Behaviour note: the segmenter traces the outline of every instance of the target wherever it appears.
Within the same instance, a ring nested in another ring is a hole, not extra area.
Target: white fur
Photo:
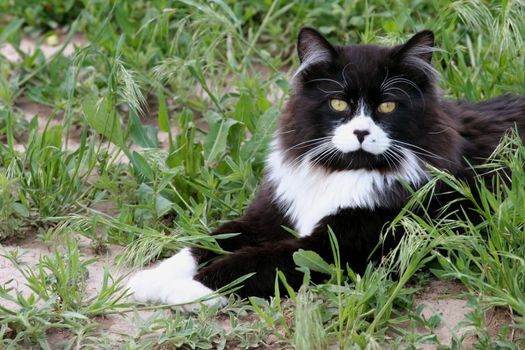
[[[384,192],[390,186],[401,178],[413,186],[419,184],[426,176],[416,157],[409,151],[404,152],[404,159],[400,167],[400,171],[396,173],[385,174],[375,170],[367,170],[363,169],[333,172],[328,172],[319,167],[313,166],[307,158],[297,165],[292,165],[284,159],[282,151],[275,149],[268,158],[269,181],[275,186],[277,203],[285,210],[287,216],[294,224],[294,229],[302,236],[308,236],[320,220],[329,215],[334,214],[341,208],[368,208],[372,209],[378,206],[381,197],[377,194]]]
[[[302,71],[307,67],[311,65],[323,62],[327,62],[331,60],[331,56],[330,51],[323,46],[314,41],[310,45],[304,53],[301,65],[299,67],[295,73],[293,77],[295,77]]]
[[[131,277],[127,285],[135,300],[142,303],[151,302],[167,304],[188,304],[181,307],[186,310],[190,310],[198,307],[197,300],[212,294],[214,292],[193,278],[197,270],[197,262],[187,247],[170,258],[165,260],[154,268],[147,270],[140,271]],[[202,302],[209,305],[217,303],[224,304],[226,299],[222,298],[214,297],[209,300]]]
[[[438,79],[439,75],[438,71],[434,68],[430,62],[421,57],[426,54],[431,54],[432,52],[439,51],[439,49],[430,46],[422,45],[418,45],[411,48],[408,53],[404,59],[404,63],[411,65],[416,68],[419,69],[431,79]]]
[[[380,127],[376,125],[372,118],[365,113],[364,103],[360,102],[359,114],[347,122],[341,125],[334,130],[334,134],[332,141],[334,147],[343,152],[352,152],[361,149],[376,155],[383,153],[389,148],[391,142],[388,136]],[[370,134],[366,136],[362,144],[359,142],[357,137],[354,133],[355,130],[366,130]]]
[[[194,276],[197,270],[197,263],[191,252],[189,248],[184,248],[170,258],[166,259],[160,263],[157,269],[163,272],[167,276],[173,276],[173,278],[189,278]]]
[[[165,281],[162,288],[158,292],[158,300],[154,300],[167,304],[176,305],[180,305],[184,310],[189,311],[200,308],[200,303],[208,305],[213,305],[217,304],[221,305],[225,305],[227,301],[225,297],[213,296],[214,291],[199,282],[191,278],[187,279],[176,279]]]

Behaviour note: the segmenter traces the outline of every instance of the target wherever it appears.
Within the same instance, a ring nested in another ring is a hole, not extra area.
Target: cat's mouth
[[[356,147],[358,148],[354,150],[352,149],[344,153],[361,152],[363,152],[372,155],[378,156],[383,154],[388,151],[388,150],[390,146],[390,142],[387,142],[379,143],[375,140],[371,140],[370,142],[365,144],[361,144]]]
[[[385,135],[369,135],[369,132],[365,137],[360,134],[356,136],[344,137],[347,135],[334,135],[331,141],[332,141],[333,147],[339,151],[346,154],[351,154],[356,152],[360,152],[375,156],[379,156],[388,152],[392,144],[391,140]]]
[[[344,153],[349,153],[359,151],[367,152],[373,155],[380,155],[386,152],[390,147],[391,141],[386,132],[381,128],[368,116],[360,115],[341,125],[335,129],[331,140],[335,148]]]
[[[363,169],[389,171],[395,171],[403,160],[405,155],[390,148],[381,153],[373,153],[362,147],[359,147],[353,151],[344,152],[332,146],[331,150],[320,154],[309,157],[310,164],[321,166],[328,169],[339,171]]]
[[[299,149],[306,146],[309,149],[305,152],[301,152],[295,156],[294,164],[298,164],[305,161],[314,166],[319,166],[327,169],[339,171],[363,169],[388,171],[397,169],[399,165],[404,159],[404,155],[400,148],[396,145],[396,141],[386,137],[386,133],[381,134],[375,133],[371,133],[363,137],[354,134],[349,138],[345,138],[337,134],[333,134],[315,139],[304,141],[289,148],[289,150]]]

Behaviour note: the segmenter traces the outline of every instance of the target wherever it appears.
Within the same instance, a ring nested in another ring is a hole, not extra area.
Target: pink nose
[[[354,132],[353,132],[356,136],[359,142],[362,144],[366,136],[370,134],[371,133],[367,130],[354,130]]]

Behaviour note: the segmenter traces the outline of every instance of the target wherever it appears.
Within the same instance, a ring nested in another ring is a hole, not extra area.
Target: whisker
[[[449,127],[445,127],[445,128],[439,131],[433,132],[427,132],[427,134],[433,135],[437,135],[445,132],[453,128]]]
[[[395,98],[396,97],[397,97],[395,94],[384,91],[381,93],[384,95],[389,95]]]
[[[317,152],[313,152],[307,159],[311,161],[315,159],[317,160],[313,162],[312,165],[316,165],[315,164],[319,159],[320,157],[322,160],[322,157],[325,153],[330,151],[330,146],[329,148],[328,142],[327,144],[323,144],[323,147],[320,147],[318,151]]]
[[[313,166],[316,166],[320,164],[323,159],[330,157],[333,153],[337,152],[337,149],[333,148],[335,147],[331,147],[317,157],[317,159],[313,164]]]
[[[387,149],[387,151],[386,151],[397,163],[401,163],[404,159],[404,156],[400,153],[398,153],[398,149],[397,149],[394,147]]]
[[[451,162],[451,161],[434,153],[427,150],[423,148],[412,144],[397,140],[392,140],[393,143],[395,143],[409,147],[412,147],[420,151],[419,154],[430,156],[437,159],[440,159]],[[414,152],[416,151],[414,150],[409,150]]]
[[[345,71],[347,67],[352,63],[350,62],[348,62],[343,68],[342,72],[343,82],[344,80],[344,84],[348,89],[349,85],[346,79]]]
[[[324,142],[332,137],[333,136],[325,136],[327,137],[323,137],[315,139],[305,141],[290,147],[282,152],[286,153],[294,149],[298,149],[303,148],[314,145],[316,143],[320,143]]]
[[[333,164],[332,163],[337,157],[340,153],[337,149],[333,148],[332,147],[333,151],[330,153],[332,153],[327,160],[327,164],[329,165]]]
[[[389,79],[381,85],[381,91],[386,91],[390,89],[396,84],[403,83],[408,85],[414,88],[419,94],[423,101],[424,103],[424,95],[421,89],[412,81],[403,77],[402,75],[398,75],[393,77]]]
[[[384,85],[388,78],[389,72],[388,68],[386,68],[386,73],[385,77],[382,82],[380,86],[380,90],[383,90]]]
[[[399,150],[403,150],[408,151],[417,159],[421,162],[424,163],[429,163],[429,160],[421,158],[421,156],[425,156],[428,157],[430,156],[419,152],[405,148],[400,146],[396,146]],[[430,155],[431,158],[435,158],[436,157],[431,157]]]
[[[318,90],[319,90],[328,95],[333,94],[344,94],[344,91],[343,90],[339,90],[329,91],[323,89],[319,87],[318,86]]]
[[[282,131],[277,131],[276,130],[275,135],[281,135],[291,133],[297,131],[294,129],[290,129],[292,130]]]
[[[332,79],[326,78],[319,78],[317,79],[313,79],[306,82],[303,84],[307,84],[312,82],[325,81],[331,82],[336,84],[340,86],[344,91],[345,87],[342,83]]]
[[[421,151],[437,157],[439,157],[438,155],[431,152],[419,146],[413,144],[398,140],[391,140],[393,144],[397,144],[399,146],[401,145],[405,146],[412,147]]]
[[[325,151],[330,145],[327,141],[316,146],[310,150],[306,152],[294,160],[291,164],[291,166],[295,167],[296,166],[300,163],[302,162],[309,157],[314,157],[319,154]]]
[[[388,149],[383,153],[381,154],[387,163],[390,168],[394,168],[393,167],[394,160],[390,157],[392,157],[388,151],[389,151]]]
[[[390,87],[386,89],[383,93],[388,93],[388,91],[395,90],[397,90],[405,94],[410,101],[410,95],[404,90],[400,88],[396,87]]]

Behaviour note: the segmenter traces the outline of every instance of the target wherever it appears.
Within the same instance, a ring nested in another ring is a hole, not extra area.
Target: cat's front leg
[[[183,308],[187,310],[197,307],[198,300],[212,295],[214,291],[193,279],[199,264],[206,262],[218,256],[214,251],[194,247],[192,252],[189,248],[184,248],[176,254],[150,269],[145,269],[134,274],[126,284],[132,295],[133,299],[141,303],[182,304],[187,304]],[[221,248],[225,250],[234,250],[251,243],[246,238],[236,236],[222,241]],[[233,221],[225,224],[211,234],[215,235],[225,233],[238,233],[242,235],[245,228],[241,222]],[[203,303],[209,304],[224,303],[225,299],[217,298],[211,298]]]
[[[131,277],[127,285],[135,300],[142,303],[182,304],[189,303],[184,309],[191,309],[197,306],[195,302],[200,298],[211,296],[214,291],[194,279],[199,264],[208,262],[220,255],[212,251],[200,248],[185,248],[170,258],[163,261],[155,267],[138,272]],[[249,215],[236,221],[227,222],[212,233],[212,235],[227,233],[237,233],[238,235],[225,239],[218,240],[221,249],[232,252],[245,247],[258,245],[267,240],[275,241],[290,236],[280,227],[275,225],[275,220],[271,221],[273,235],[258,235],[257,229],[260,225]],[[211,297],[210,300],[205,301],[206,304],[221,303],[225,302],[224,298]]]
[[[385,224],[398,214],[397,209],[384,209],[378,208],[374,210],[364,209],[345,209],[334,215],[326,217],[318,224],[310,235],[297,238],[290,238],[278,241],[268,241],[257,246],[243,248],[219,259],[198,271],[195,279],[207,287],[215,290],[222,287],[247,274],[255,273],[255,275],[244,281],[242,288],[235,292],[243,297],[254,296],[265,297],[274,296],[276,270],[282,271],[291,287],[297,290],[303,282],[303,273],[297,270],[292,255],[300,249],[316,251],[326,262],[333,263],[334,255],[328,232],[328,227],[332,228],[339,248],[341,266],[349,266],[355,273],[363,273],[371,259],[376,260],[396,245],[402,236],[402,232],[387,235],[379,249],[375,250],[380,238],[380,233]],[[322,282],[327,276],[311,270],[312,281],[316,283]]]
[[[184,249],[172,257],[165,260],[155,268],[139,272],[130,279],[128,286],[135,300],[144,303],[148,302],[172,304],[191,303],[210,294],[215,290],[231,282],[245,274],[256,271],[249,268],[242,274],[233,266],[230,272],[225,266],[228,262],[234,260],[238,251],[240,256],[244,257],[247,252],[254,250],[260,256],[269,245],[273,251],[282,241],[284,248],[297,240],[290,240],[291,235],[282,226],[290,227],[290,223],[282,214],[274,202],[270,200],[270,187],[263,185],[252,204],[244,216],[235,221],[227,222],[214,231],[211,235],[238,233],[231,238],[216,240],[222,250],[234,253],[221,258],[216,252],[200,248]],[[195,277],[199,264],[211,263],[202,270],[212,273],[217,266],[216,262],[221,262],[222,280],[214,279],[217,287],[210,287]],[[279,268],[284,269],[287,263],[293,273],[294,267],[292,255],[294,248],[291,253],[283,253],[282,256],[289,256],[286,262],[279,263]],[[269,278],[273,281],[275,274],[275,266],[268,269]],[[224,298],[214,298],[206,303],[224,302]],[[267,272],[261,271],[257,278]]]
[[[206,304],[226,303],[225,297],[219,297],[212,295],[216,290],[247,274],[255,273],[255,275],[244,281],[243,287],[235,292],[243,297],[252,296],[268,297],[274,294],[274,286],[276,271],[280,270],[284,273],[290,286],[295,289],[299,288],[303,280],[303,274],[297,270],[293,258],[293,253],[300,249],[315,250],[326,259],[331,251],[327,237],[326,232],[317,232],[308,237],[289,239],[240,249],[216,260],[195,274],[195,271],[199,249],[184,250],[164,262],[154,269],[140,272],[131,279],[128,285],[136,300],[140,302],[151,302],[167,304],[185,304],[184,309],[188,310],[197,306],[198,299],[207,298]],[[193,275],[176,275],[172,271],[185,271]],[[319,280],[320,275],[312,271],[313,280]]]
[[[293,253],[300,249],[317,251],[324,259],[329,259],[327,252],[331,252],[326,232],[320,232],[311,236],[295,239],[290,239],[273,243],[267,243],[260,246],[244,248],[217,260],[198,272],[195,279],[207,287],[215,290],[224,286],[243,276],[252,273],[256,274],[243,282],[243,287],[235,292],[243,297],[253,296],[268,297],[274,295],[276,270],[282,271],[286,277],[288,284],[295,289],[299,288],[303,280],[303,273],[297,270],[293,258]],[[312,272],[313,279],[319,281],[321,276],[317,273]]]

